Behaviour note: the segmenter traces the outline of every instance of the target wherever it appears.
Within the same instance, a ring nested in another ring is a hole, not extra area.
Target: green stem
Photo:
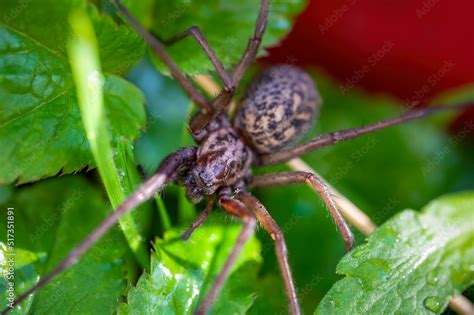
[[[171,228],[171,221],[166,207],[161,197],[162,196],[157,195],[155,199],[157,206],[159,214],[160,219],[162,223],[162,227],[164,231],[165,231]]]
[[[104,79],[100,69],[100,65],[97,42],[92,25],[86,12],[77,10],[71,15],[70,22],[74,35],[68,47],[68,51],[71,62],[72,71],[77,90],[77,96],[84,126],[91,150],[93,156],[111,204],[115,208],[123,202],[125,197],[113,158],[113,151],[111,147],[103,113],[103,95],[102,91]],[[125,236],[138,262],[144,267],[148,265],[148,252],[144,245],[143,239],[130,213],[121,218],[119,222]]]

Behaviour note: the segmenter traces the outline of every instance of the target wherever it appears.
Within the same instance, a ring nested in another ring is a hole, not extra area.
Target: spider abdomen
[[[240,106],[234,122],[235,126],[242,134],[248,143],[257,153],[268,153],[275,152],[292,144],[302,137],[311,127],[317,114],[321,101],[320,97],[311,78],[303,71],[296,67],[288,65],[281,65],[268,68],[252,81]]]

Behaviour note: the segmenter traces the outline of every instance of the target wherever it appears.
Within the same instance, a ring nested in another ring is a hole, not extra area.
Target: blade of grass
[[[91,150],[101,178],[112,206],[117,207],[125,198],[113,157],[113,151],[111,147],[105,123],[105,119],[103,111],[103,76],[100,70],[100,65],[97,42],[92,25],[86,12],[77,10],[70,15],[70,22],[73,32],[73,36],[68,46],[68,52],[71,62],[73,76],[76,87],[82,119]],[[130,247],[141,266],[145,267],[149,264],[148,252],[131,214],[129,213],[121,218],[119,222]]]
[[[158,210],[159,216],[161,220],[163,231],[169,230],[171,227],[171,221],[166,207],[160,195],[156,195],[155,199]]]
[[[136,167],[137,163],[134,158],[132,142],[128,139],[123,138],[120,141],[116,150],[115,159],[119,179],[122,189],[127,196],[133,193],[137,187],[141,185],[143,181]],[[146,240],[150,239],[152,211],[153,211],[150,203],[146,202],[130,213],[132,222],[136,227],[141,238],[140,244],[146,244]],[[148,271],[149,263],[149,259],[147,255],[147,261],[146,268]]]

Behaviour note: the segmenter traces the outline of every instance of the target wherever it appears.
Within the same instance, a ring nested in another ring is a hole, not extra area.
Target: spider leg
[[[272,173],[254,177],[252,182],[250,184],[251,187],[260,187],[298,183],[306,183],[310,184],[314,191],[318,193],[328,208],[330,213],[333,218],[344,241],[346,249],[349,250],[352,248],[354,238],[353,234],[344,218],[339,211],[327,185],[317,176],[310,172],[298,171],[296,172],[292,172]]]
[[[239,85],[240,81],[250,65],[255,59],[263,37],[267,23],[269,7],[269,0],[261,0],[260,10],[257,19],[254,33],[250,39],[244,52],[239,62],[232,73],[232,77],[235,87]],[[234,91],[230,92],[224,90],[212,101],[212,106],[215,111],[211,114],[200,113],[194,117],[190,124],[191,130],[197,130],[206,126],[208,122],[222,112],[226,110],[233,95]]]
[[[208,203],[206,207],[203,212],[202,211],[198,218],[194,223],[193,221],[192,225],[181,235],[182,239],[187,240],[194,231],[196,229],[202,225],[205,221],[209,215],[213,207],[214,201],[214,199],[210,198],[209,197]]]
[[[260,156],[259,165],[268,165],[281,163],[310,152],[319,148],[333,144],[342,141],[347,141],[362,135],[413,120],[425,117],[441,111],[458,110],[470,107],[474,107],[474,103],[467,103],[457,106],[439,106],[410,111],[396,117],[384,120],[362,127],[349,129],[333,132],[318,136],[302,144],[292,148],[273,153]]]
[[[168,156],[160,165],[156,173],[146,181],[114,211],[107,217],[103,220],[101,224],[97,227],[78,245],[53,269],[39,280],[36,284],[17,298],[12,306],[16,306],[32,293],[46,285],[59,274],[77,262],[80,257],[92,246],[117,222],[120,217],[129,212],[153,196],[167,183],[172,180],[177,171],[181,166],[189,163],[195,159],[196,148],[192,147],[188,147],[176,151]],[[1,312],[5,315],[11,308],[8,307]]]
[[[194,103],[201,107],[203,114],[207,114],[213,111],[213,109],[208,100],[198,91],[181,71],[165,50],[163,44],[156,38],[144,29],[139,23],[128,11],[119,0],[115,0],[117,6],[137,32],[138,32],[161,59],[169,69],[171,73]]]
[[[213,64],[219,76],[224,84],[224,90],[228,92],[233,92],[235,89],[235,85],[232,77],[228,74],[223,65],[216,55],[198,26],[193,26],[188,29],[172,38],[166,40],[162,40],[163,44],[169,45],[173,44],[189,36],[195,39],[200,46]]]
[[[205,298],[198,308],[196,312],[197,315],[202,315],[207,312],[215,299],[229,275],[232,267],[245,244],[252,235],[256,225],[256,221],[251,211],[243,204],[239,201],[231,198],[225,195],[220,197],[219,202],[221,207],[226,211],[242,219],[244,223],[244,226],[240,233],[233,249],[223,267]]]
[[[232,75],[234,82],[238,85],[240,81],[250,65],[255,59],[264,34],[268,19],[269,4],[269,0],[262,0],[260,9],[256,24],[256,28],[252,37],[249,41],[247,46],[243,54]]]
[[[247,207],[251,209],[254,214],[267,232],[275,242],[275,250],[279,265],[283,278],[289,302],[289,307],[292,315],[297,315],[301,314],[295,287],[291,271],[289,264],[286,244],[283,233],[278,225],[265,208],[256,198],[249,193],[241,190],[238,194],[238,199],[242,201]]]

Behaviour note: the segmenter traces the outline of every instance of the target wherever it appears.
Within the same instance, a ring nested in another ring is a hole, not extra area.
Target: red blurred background
[[[474,0],[426,0],[422,1],[416,0],[310,0],[308,6],[297,20],[293,30],[280,46],[270,49],[270,55],[265,60],[271,62],[286,62],[291,61],[303,66],[314,65],[321,67],[341,82],[343,87],[359,86],[369,91],[389,93],[401,99],[406,106],[417,106],[428,101],[433,96],[447,89],[474,82]],[[474,119],[474,111],[469,111],[454,123],[459,126],[468,119]]]

